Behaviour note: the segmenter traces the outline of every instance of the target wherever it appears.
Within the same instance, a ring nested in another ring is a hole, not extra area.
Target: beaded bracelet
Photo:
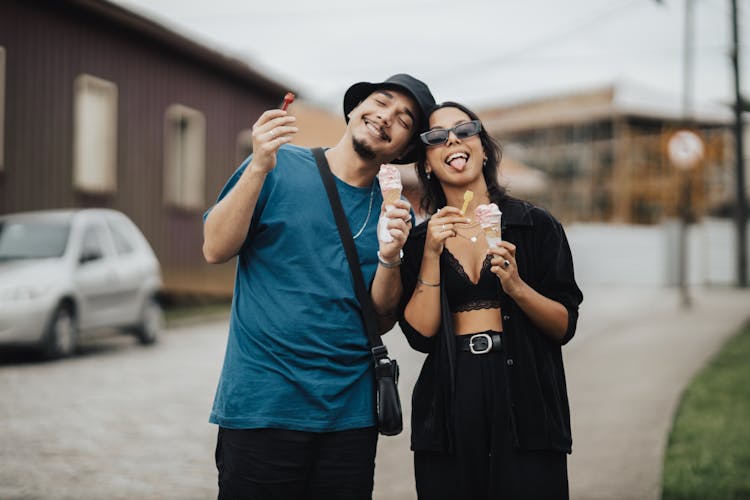
[[[422,278],[418,276],[417,278],[417,282],[423,285],[433,287],[438,287],[440,286],[440,282],[436,283],[428,282],[421,279]]]

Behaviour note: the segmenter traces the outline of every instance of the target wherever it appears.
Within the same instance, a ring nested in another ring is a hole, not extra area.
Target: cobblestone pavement
[[[216,493],[212,451],[215,438],[215,428],[206,422],[222,358],[226,328],[225,324],[213,324],[170,330],[158,345],[143,348],[130,336],[115,337],[86,344],[82,354],[74,358],[53,362],[29,362],[7,357],[0,362],[0,429],[0,499],[215,499]]]
[[[88,342],[79,356],[57,362],[38,362],[25,353],[2,351],[0,357],[0,500],[39,499],[113,500],[120,499],[216,499],[216,471],[213,458],[217,428],[207,421],[225,349],[227,326],[225,321],[170,329],[160,344],[142,348],[132,337],[120,336]],[[375,499],[414,498],[407,428],[399,437],[380,438]],[[406,414],[409,410],[408,399],[420,362],[421,354],[410,351],[398,332],[392,332],[385,338],[403,368],[401,384]]]
[[[78,357],[56,362],[35,362],[14,353],[0,352],[0,499],[154,500],[159,499],[199,500],[216,498],[216,474],[213,458],[216,430],[207,420],[224,353],[227,328],[225,319],[208,323],[171,329],[159,345],[141,348],[131,337],[116,337],[89,343]],[[697,293],[692,311],[681,310],[674,290],[643,290],[599,289],[586,292],[578,335],[564,350],[573,418],[574,452],[570,460],[571,499],[658,499],[662,451],[682,387],[750,313],[750,293],[723,289]],[[406,427],[399,437],[380,437],[376,467],[374,500],[415,500],[412,459],[409,449],[410,396],[423,356],[411,350],[398,330],[383,337],[401,368],[400,389]]]

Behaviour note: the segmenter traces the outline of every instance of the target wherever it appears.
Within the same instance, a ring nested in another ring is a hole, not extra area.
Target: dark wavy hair
[[[492,202],[499,203],[506,194],[505,188],[500,185],[497,179],[500,163],[502,159],[502,146],[482,127],[479,136],[487,160],[483,166],[482,171],[488,190],[489,197]],[[418,179],[424,194],[421,200],[420,207],[427,214],[435,213],[436,209],[446,205],[446,197],[437,176],[433,175],[431,179],[427,178],[425,166],[426,162],[426,145],[420,141],[417,151],[417,159],[416,166]],[[463,105],[455,102],[448,101],[437,105],[431,109],[428,116],[432,115],[437,110],[448,107],[453,107],[467,114],[471,120],[479,120],[478,115]],[[425,129],[430,128],[426,125]]]

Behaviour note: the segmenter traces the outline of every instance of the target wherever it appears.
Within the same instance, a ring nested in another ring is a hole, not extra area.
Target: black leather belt
[[[486,354],[492,352],[500,351],[502,348],[502,336],[498,333],[493,332],[491,333],[480,333],[472,335],[464,335],[458,336],[457,342],[457,346],[460,350],[470,352],[473,354]]]

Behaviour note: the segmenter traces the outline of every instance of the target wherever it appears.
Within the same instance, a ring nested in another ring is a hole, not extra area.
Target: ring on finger
[[[447,225],[443,224],[441,226],[441,231],[445,231],[446,230],[446,226]]]
[[[510,261],[506,259],[503,262],[503,268],[507,270],[510,265]]]

